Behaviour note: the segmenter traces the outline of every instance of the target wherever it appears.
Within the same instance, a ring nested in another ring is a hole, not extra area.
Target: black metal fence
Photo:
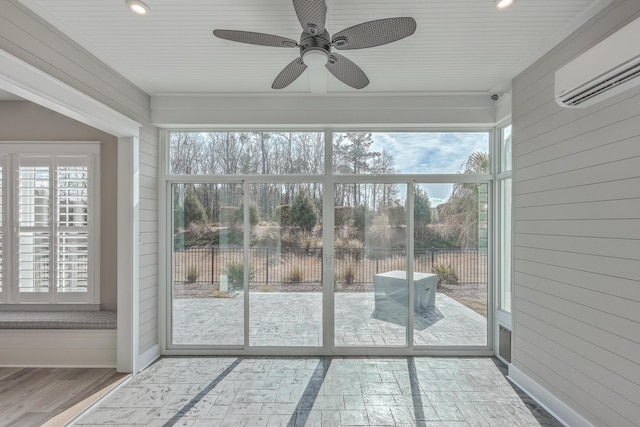
[[[251,283],[255,285],[263,285],[293,283],[321,284],[324,259],[322,248],[309,248],[283,249],[260,247],[251,247],[249,256]],[[219,284],[221,279],[231,282],[242,281],[243,261],[243,248],[223,248],[212,247],[187,249],[173,254],[173,282]],[[442,283],[449,284],[463,283],[472,284],[486,284],[488,280],[488,262],[487,251],[483,249],[430,249],[414,251],[414,272],[438,273]],[[354,284],[372,284],[374,274],[395,270],[406,270],[406,249],[352,249],[336,248],[334,252],[334,279],[335,283]]]

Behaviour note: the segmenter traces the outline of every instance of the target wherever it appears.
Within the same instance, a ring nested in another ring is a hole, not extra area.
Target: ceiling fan
[[[338,50],[349,50],[373,47],[390,43],[412,35],[416,29],[416,21],[410,17],[386,18],[363,23],[347,28],[337,33],[331,38],[325,27],[327,8],[325,0],[293,0],[293,5],[299,21],[303,29],[299,42],[288,38],[268,34],[244,31],[216,29],[212,33],[219,38],[244,43],[265,46],[291,48],[299,48],[300,56],[287,65],[277,76],[272,85],[272,89],[283,89],[296,80],[306,69],[310,65],[324,65],[332,75],[344,83],[356,89],[361,89],[369,85],[369,80],[360,67],[347,58],[332,51],[332,47]]]

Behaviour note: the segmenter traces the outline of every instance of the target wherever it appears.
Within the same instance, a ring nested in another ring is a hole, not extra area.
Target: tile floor
[[[269,357],[175,357],[161,359],[76,420],[74,425],[165,426],[274,426],[299,427],[378,426],[561,426],[552,417],[509,383],[505,376],[506,369],[502,363],[493,358],[373,358],[329,358],[315,357],[293,358]]]
[[[251,346],[322,346],[322,294],[309,292],[267,293],[258,292],[250,294],[249,327],[249,341]],[[243,297],[229,298],[183,298],[173,300],[173,344],[214,345],[243,345]],[[401,307],[392,312],[376,310],[373,293],[360,292],[356,293],[337,293],[335,301],[335,346],[406,346],[405,320],[407,311]],[[453,299],[441,293],[437,293],[435,307],[414,315],[414,345],[457,346],[485,346],[487,342],[487,319]]]

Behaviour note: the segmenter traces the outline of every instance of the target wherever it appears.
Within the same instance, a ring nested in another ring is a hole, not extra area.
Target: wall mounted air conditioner
[[[555,76],[555,99],[561,107],[573,108],[586,107],[640,84],[640,18],[638,18],[580,55],[556,71]]]

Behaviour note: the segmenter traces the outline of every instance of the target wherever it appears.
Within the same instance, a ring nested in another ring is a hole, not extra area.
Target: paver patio
[[[249,341],[251,346],[322,346],[322,294],[314,292],[251,292],[250,297]],[[173,343],[197,345],[243,345],[243,297],[239,295],[233,298],[180,298],[173,301]],[[383,312],[375,310],[373,293],[365,292],[335,293],[335,346],[406,346],[405,315],[403,308]],[[414,344],[436,346],[485,346],[487,342],[487,319],[443,293],[437,293],[435,307],[414,315]]]

